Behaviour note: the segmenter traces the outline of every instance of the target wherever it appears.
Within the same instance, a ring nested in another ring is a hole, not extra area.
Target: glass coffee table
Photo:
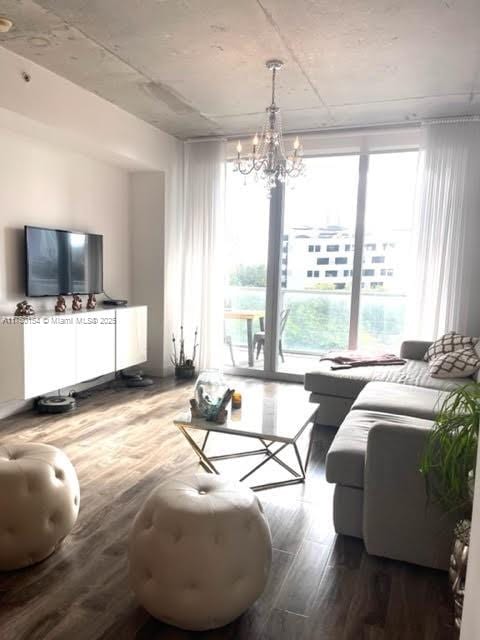
[[[276,388],[270,392],[257,386],[250,391],[243,392],[242,408],[238,410],[230,410],[226,424],[219,424],[200,418],[192,418],[190,411],[177,416],[174,423],[186,439],[198,457],[201,465],[207,472],[219,474],[218,461],[238,458],[253,459],[241,475],[240,481],[245,481],[267,465],[277,465],[283,469],[286,479],[263,481],[250,487],[254,490],[260,490],[300,483],[304,482],[311,449],[311,433],[317,408],[309,402],[306,393],[302,387],[288,386]],[[207,445],[213,434],[222,434],[250,439],[259,443],[258,448],[212,455],[207,452]],[[193,431],[201,431],[205,434],[200,445],[193,436]]]

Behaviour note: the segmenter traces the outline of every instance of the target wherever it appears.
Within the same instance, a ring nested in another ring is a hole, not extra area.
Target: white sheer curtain
[[[185,147],[184,178],[184,200],[182,246],[177,249],[182,252],[182,289],[181,293],[182,309],[181,315],[187,342],[187,348],[191,349],[194,330],[198,326],[199,334],[199,347],[197,364],[200,369],[210,367],[221,367],[223,360],[223,306],[224,286],[223,231],[224,219],[226,158],[224,141],[206,141],[204,142],[186,142]]]
[[[480,336],[480,254],[479,249],[480,233],[480,121],[472,119],[424,124],[424,144],[420,157],[416,242],[413,254],[412,294],[409,303],[409,334],[413,337],[434,338],[449,330],[454,330]]]

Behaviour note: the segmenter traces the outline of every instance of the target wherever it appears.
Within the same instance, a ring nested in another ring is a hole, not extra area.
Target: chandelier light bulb
[[[300,142],[298,136],[295,139],[293,146],[294,150],[296,151],[298,150],[300,146]]]
[[[259,139],[257,134],[256,133],[253,139],[253,145],[256,147],[259,143]]]
[[[238,154],[240,154],[242,150],[242,146],[240,141],[239,140],[236,148]]]

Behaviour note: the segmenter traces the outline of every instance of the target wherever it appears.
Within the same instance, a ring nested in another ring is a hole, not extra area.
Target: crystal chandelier
[[[295,138],[290,156],[286,154],[283,139],[280,109],[275,102],[275,92],[276,72],[284,66],[282,60],[270,60],[266,62],[266,66],[272,73],[272,98],[271,103],[266,109],[266,118],[260,137],[256,133],[253,139],[251,153],[242,156],[242,146],[240,140],[237,145],[237,156],[234,162],[234,170],[246,176],[254,172],[264,180],[269,195],[278,182],[284,182],[289,178],[296,178],[304,172],[304,164],[302,158],[302,151],[299,138]]]

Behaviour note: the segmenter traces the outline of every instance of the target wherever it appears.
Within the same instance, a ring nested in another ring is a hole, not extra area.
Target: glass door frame
[[[272,190],[269,205],[269,221],[266,288],[265,323],[264,368],[260,369],[224,366],[224,371],[230,374],[262,379],[295,382],[303,382],[304,375],[278,371],[278,342],[280,315],[281,289],[281,267],[285,201],[285,183],[278,183],[276,188]],[[349,324],[349,338],[348,349],[357,349],[360,308],[366,206],[367,198],[369,158],[374,155],[419,151],[419,146],[413,146],[397,148],[393,147],[380,150],[361,149],[357,151],[332,153],[318,153],[304,156],[306,160],[313,158],[348,156],[359,156],[359,176],[357,190],[357,204],[355,222],[355,243],[352,273],[352,283]]]

